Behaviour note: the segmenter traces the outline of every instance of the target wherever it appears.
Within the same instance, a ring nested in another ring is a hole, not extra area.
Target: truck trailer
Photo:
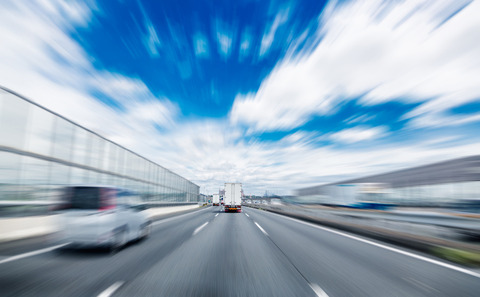
[[[220,204],[220,195],[218,194],[213,194],[213,206],[219,206]]]
[[[241,183],[225,183],[225,187],[224,206],[225,212],[241,212],[241,203],[242,193],[241,189],[242,185]]]

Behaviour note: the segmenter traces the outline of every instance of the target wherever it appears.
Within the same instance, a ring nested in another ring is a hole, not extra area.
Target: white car
[[[114,252],[130,241],[137,240],[148,237],[150,231],[151,223],[147,215],[144,211],[146,208],[141,202],[141,198],[135,193],[122,189],[106,186],[73,186],[65,188],[62,198],[62,203],[59,208],[61,212],[59,217],[60,229],[60,237],[62,241],[69,242],[75,246],[95,246],[108,247]]]

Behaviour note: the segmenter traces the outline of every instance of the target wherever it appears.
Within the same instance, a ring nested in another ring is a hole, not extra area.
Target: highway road
[[[478,296],[480,289],[480,272],[453,264],[411,251],[361,237],[255,209],[245,208],[243,213],[222,213],[220,207],[207,207],[197,211],[161,220],[154,223],[151,235],[147,240],[127,246],[116,254],[111,254],[98,250],[74,250],[57,247],[56,242],[45,240],[30,242],[21,246],[0,246],[0,296],[244,296]]]

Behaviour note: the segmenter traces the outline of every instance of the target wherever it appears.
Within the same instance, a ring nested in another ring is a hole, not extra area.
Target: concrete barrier
[[[197,208],[199,208],[199,204],[195,204],[193,205],[174,206],[164,207],[159,207],[147,209],[146,211],[149,217],[153,220],[154,220],[164,215],[173,213],[180,212]]]
[[[436,247],[445,247],[458,249],[476,253],[480,253],[480,245],[476,242],[468,242],[462,241],[452,238],[443,238],[433,235],[437,232],[432,232],[423,228],[423,226],[410,224],[411,228],[405,228],[405,224],[393,221],[389,222],[382,220],[375,220],[371,219],[367,220],[344,216],[337,216],[330,213],[293,205],[281,206],[256,205],[251,207],[276,213],[338,229],[381,240],[427,252]]]
[[[32,237],[43,236],[57,232],[56,222],[59,215],[53,214],[51,215],[37,216],[6,218],[0,218],[0,242],[4,242],[27,238]],[[194,209],[199,207],[199,205],[195,204],[193,205],[172,206],[151,208],[144,211],[148,213],[147,214],[153,221],[165,215]]]

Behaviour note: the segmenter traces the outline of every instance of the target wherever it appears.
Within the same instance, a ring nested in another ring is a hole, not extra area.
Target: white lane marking
[[[269,236],[267,232],[256,222],[254,222],[257,227],[267,236]]]
[[[200,209],[192,212],[180,215],[171,217],[166,219],[161,219],[152,223],[152,226],[154,226],[171,221],[177,219],[199,212],[206,210],[206,208],[202,209]]]
[[[311,288],[315,293],[318,297],[328,297],[328,294],[324,291],[323,290],[319,285],[315,284],[309,284]]]
[[[218,213],[214,216],[217,217],[219,214]]]
[[[205,223],[199,227],[195,229],[195,232],[194,230],[193,235],[195,235],[203,229],[209,222],[207,222]]]
[[[248,217],[250,216],[246,213],[244,214]]]
[[[323,227],[296,219],[274,213],[270,213],[284,218],[316,228],[352,239],[385,249],[421,260],[447,268],[470,275],[475,277],[480,278],[480,274],[470,270],[450,264],[419,255],[409,252],[388,246],[358,237],[338,231]]]
[[[125,283],[124,281],[117,281],[97,296],[98,297],[109,297]]]
[[[1,264],[17,260],[45,253],[49,252],[67,245],[70,243],[65,243],[63,244],[62,244],[34,251],[21,254],[15,256],[9,257],[5,259],[0,260],[0,264]]]

